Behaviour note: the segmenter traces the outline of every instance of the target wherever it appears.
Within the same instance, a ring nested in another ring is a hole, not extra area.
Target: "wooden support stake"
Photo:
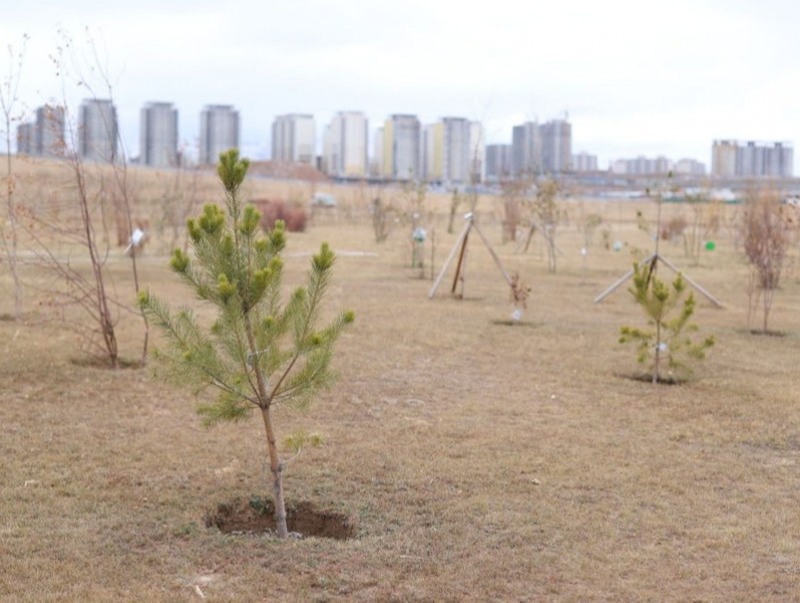
[[[687,275],[683,273],[681,273],[683,277],[688,282],[715,305],[718,307],[723,307],[722,303],[717,300],[714,296]],[[681,272],[668,260],[661,256],[656,256],[660,259],[670,268],[677,273]]]
[[[444,264],[431,289],[429,292],[429,298],[433,298],[444,277],[445,274],[459,249],[460,246],[472,225],[469,219],[465,224]]]
[[[457,286],[458,281],[463,269],[463,266],[466,250],[470,229],[468,229],[464,237],[459,255],[452,287],[450,293],[455,294]],[[470,227],[474,226],[473,225],[471,219],[470,221]],[[462,287],[462,298],[463,296],[463,285]]]

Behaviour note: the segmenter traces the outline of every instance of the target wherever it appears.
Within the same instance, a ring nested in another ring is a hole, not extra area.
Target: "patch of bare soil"
[[[767,330],[751,329],[748,334],[760,336],[774,337],[779,338],[786,337],[788,333],[784,331],[771,330]]]
[[[229,503],[220,503],[214,512],[207,514],[205,521],[206,527],[215,527],[224,533],[262,533],[273,532],[276,528],[274,516],[274,505],[272,501],[255,496],[248,501],[237,499]],[[356,518],[334,511],[317,509],[313,503],[303,501],[295,504],[287,503],[287,523],[289,531],[305,537],[311,536],[344,540],[354,538],[357,532]]]
[[[70,358],[70,361],[73,365],[82,367],[97,368],[111,369],[110,361],[105,357],[89,355],[85,356],[78,356]],[[123,369],[142,369],[145,365],[141,360],[122,358],[118,358],[118,368]]]
[[[496,320],[491,320],[492,324],[503,326],[507,326],[520,328],[525,327],[530,328],[534,328],[541,325],[538,323],[530,321],[509,319],[503,320],[498,319]]]
[[[626,374],[618,375],[624,378],[645,383],[652,383],[652,374],[646,373],[637,373],[633,374]],[[665,377],[663,376],[658,378],[657,385],[681,385],[688,381],[684,378],[679,378],[672,376]]]

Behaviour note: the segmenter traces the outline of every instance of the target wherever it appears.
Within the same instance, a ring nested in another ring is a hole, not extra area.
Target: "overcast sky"
[[[364,110],[373,130],[390,113],[416,113],[425,124],[444,116],[462,116],[484,122],[488,143],[510,142],[512,126],[527,120],[545,121],[567,115],[573,126],[573,152],[584,150],[599,156],[601,169],[610,159],[662,154],[674,160],[689,156],[709,164],[711,143],[716,138],[800,141],[800,3],[787,0],[675,0],[668,2],[613,0],[509,1],[404,0],[400,2],[341,0],[221,1],[141,0],[134,2],[41,0],[7,3],[0,9],[0,43],[19,51],[24,33],[30,36],[21,67],[18,109],[30,109],[65,98],[74,115],[82,98],[93,95],[75,84],[83,76],[98,99],[109,95],[94,66],[108,74],[128,154],[138,155],[139,111],[147,101],[173,101],[179,111],[181,141],[194,147],[204,104],[233,104],[241,113],[243,152],[254,158],[268,158],[271,122],[277,114],[301,112],[315,115],[319,135],[337,110]],[[3,80],[14,65],[5,52],[0,67]],[[65,42],[63,31],[73,43],[54,64]]]

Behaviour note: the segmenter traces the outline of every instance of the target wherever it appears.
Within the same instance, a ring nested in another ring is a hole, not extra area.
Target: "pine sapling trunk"
[[[654,365],[652,379],[652,383],[654,384],[658,383],[659,377],[659,370],[661,346],[661,322],[660,318],[656,320],[656,344],[654,358]]]
[[[273,492],[275,508],[274,517],[275,517],[277,534],[279,538],[286,538],[288,534],[282,477],[283,479],[283,465],[280,460],[275,437],[272,425],[269,406],[261,408],[261,412],[265,430],[268,446],[268,451],[270,462],[270,469],[273,476]]]
[[[283,465],[280,460],[270,414],[271,399],[267,391],[267,381],[256,359],[254,367],[259,402],[267,440],[268,453],[270,462],[270,469],[273,476],[273,492],[275,508],[274,515],[278,538],[286,538],[288,534],[282,477]],[[258,359],[258,351],[249,314],[245,313],[244,318],[245,331],[250,352],[254,358]]]

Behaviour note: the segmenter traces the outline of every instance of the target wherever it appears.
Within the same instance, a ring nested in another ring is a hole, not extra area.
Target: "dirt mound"
[[[260,533],[275,531],[274,508],[273,501],[252,496],[249,501],[235,500],[230,503],[220,503],[214,512],[208,514],[205,519],[206,527],[215,527],[225,533]],[[337,512],[326,510],[318,510],[314,504],[309,502],[300,502],[295,504],[287,504],[287,523],[289,531],[297,533],[304,537],[311,536],[331,538],[343,540],[355,537],[357,530],[355,518]]]

